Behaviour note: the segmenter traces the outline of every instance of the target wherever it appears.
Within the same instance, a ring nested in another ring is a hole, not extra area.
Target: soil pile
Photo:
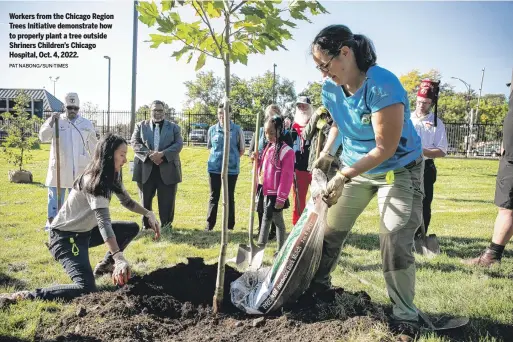
[[[44,327],[40,328],[36,339],[40,341],[232,341],[332,341],[343,338],[357,327],[358,333],[371,333],[384,317],[382,308],[371,303],[370,298],[365,292],[349,293],[340,288],[332,290],[314,298],[305,295],[296,302],[272,316],[261,317],[245,315],[230,303],[229,284],[242,274],[227,265],[223,309],[223,314],[214,315],[211,308],[216,280],[217,265],[205,265],[202,259],[190,257],[187,264],[181,263],[169,268],[159,269],[145,276],[132,278],[130,284],[113,292],[100,292],[84,296],[75,300],[77,311],[64,314],[58,326]]]

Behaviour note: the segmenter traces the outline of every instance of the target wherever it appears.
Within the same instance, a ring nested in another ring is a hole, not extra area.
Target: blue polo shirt
[[[356,93],[347,97],[341,86],[336,84],[332,79],[327,79],[322,86],[322,100],[324,105],[330,112],[339,129],[340,136],[343,146],[343,151],[341,158],[344,165],[351,166],[377,146],[371,120],[372,114],[388,106],[398,103],[404,104],[404,112],[403,127],[398,147],[394,155],[375,168],[368,171],[368,174],[384,173],[404,166],[417,159],[422,153],[421,140],[415,130],[410,118],[410,108],[407,93],[396,76],[388,70],[378,66],[372,66],[367,72],[367,77],[362,86]]]
[[[210,153],[207,165],[208,172],[211,173],[221,174],[223,157],[224,134],[223,127],[218,123],[209,128],[207,138],[207,147],[210,148]],[[229,175],[238,175],[240,172],[240,144],[244,142],[243,133],[241,127],[230,121],[230,142],[228,172]]]

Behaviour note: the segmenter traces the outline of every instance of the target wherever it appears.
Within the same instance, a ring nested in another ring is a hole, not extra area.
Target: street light
[[[51,76],[49,77],[50,81],[52,81],[54,83],[53,92],[54,98],[55,96],[55,84],[59,79],[61,77],[57,76],[54,80]]]
[[[275,82],[276,70],[276,66],[278,65],[274,64],[273,65],[273,86],[272,90],[273,94],[272,93],[273,100],[273,104],[276,103],[275,98]]]
[[[110,129],[110,93],[111,67],[111,58],[108,56],[104,56],[104,58],[108,60],[108,99],[107,118],[107,130],[109,133]]]
[[[455,79],[461,81],[466,87],[468,92],[467,99],[467,110],[469,121],[469,131],[467,139],[467,157],[471,156],[470,155],[472,134],[473,132],[473,111],[470,110],[471,91],[471,87],[468,83],[461,79],[456,77],[452,77],[450,78]]]

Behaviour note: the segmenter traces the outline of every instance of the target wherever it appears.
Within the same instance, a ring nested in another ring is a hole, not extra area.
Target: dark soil
[[[306,295],[280,312],[264,318],[248,315],[235,308],[230,301],[229,284],[242,274],[227,265],[224,297],[223,314],[213,315],[212,306],[217,269],[217,265],[205,265],[202,259],[190,258],[188,264],[181,263],[171,268],[159,269],[145,276],[132,278],[129,285],[112,292],[99,292],[75,299],[76,311],[62,315],[58,324],[40,326],[36,335],[36,341],[187,341],[252,341],[326,341],[347,340],[350,335],[357,340],[387,341],[393,336],[375,332],[376,326],[384,321],[383,308],[371,303],[371,299],[365,292],[349,293],[338,287],[314,298]]]

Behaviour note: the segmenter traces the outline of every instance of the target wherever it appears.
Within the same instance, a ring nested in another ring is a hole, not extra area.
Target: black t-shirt
[[[299,133],[296,129],[292,128],[291,131],[291,135],[293,143],[294,143],[293,148],[295,152],[295,170],[302,171],[308,171],[309,158],[310,148],[310,140],[302,140]]]
[[[509,109],[503,124],[503,143],[504,153],[503,157],[509,161],[513,161],[513,90],[509,97]]]

